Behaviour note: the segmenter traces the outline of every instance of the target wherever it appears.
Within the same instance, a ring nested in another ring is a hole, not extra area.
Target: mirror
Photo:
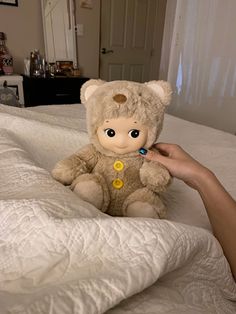
[[[57,61],[73,61],[74,68],[78,67],[77,66],[77,48],[75,29],[75,5],[74,0],[41,0],[42,17],[43,23],[44,35],[45,51],[46,59],[48,63],[54,63]]]

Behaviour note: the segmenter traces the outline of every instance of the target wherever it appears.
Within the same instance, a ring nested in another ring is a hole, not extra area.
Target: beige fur
[[[100,80],[90,80],[82,86],[81,93],[81,99],[87,110],[87,125],[91,143],[85,147],[78,153],[71,156],[64,160],[58,162],[52,172],[54,178],[64,184],[71,185],[71,189],[75,191],[80,197],[92,204],[102,211],[114,216],[145,216],[155,218],[161,218],[164,216],[165,208],[159,197],[158,193],[164,191],[171,180],[169,172],[162,165],[152,162],[150,162],[141,157],[137,151],[125,154],[119,155],[104,148],[100,143],[97,136],[97,128],[107,119],[112,119],[120,117],[133,117],[139,121],[148,128],[148,137],[144,147],[148,149],[153,145],[160,133],[162,128],[165,107],[169,104],[171,95],[171,89],[169,83],[162,81],[153,81],[143,84],[134,82],[122,81],[105,82]],[[118,172],[114,170],[113,165],[119,159],[124,165],[124,169]],[[113,181],[117,178],[125,184],[119,189],[113,187]]]
[[[89,202],[99,209],[99,210],[104,211],[107,209],[104,205],[104,199],[103,186],[100,181],[96,174],[83,174],[75,179],[74,179],[72,188],[74,191],[76,193],[84,200]]]

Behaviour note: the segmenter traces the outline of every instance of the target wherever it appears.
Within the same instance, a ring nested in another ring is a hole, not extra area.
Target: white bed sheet
[[[230,272],[228,264],[216,239],[211,235],[209,222],[198,194],[175,179],[166,196],[166,201],[169,208],[167,220],[115,218],[102,214],[92,206],[81,200],[68,189],[52,179],[49,173],[56,161],[75,151],[88,142],[86,131],[84,107],[77,105],[46,106],[22,109],[0,106],[0,256],[0,296],[1,314],[10,313],[18,314],[51,313],[59,314],[80,313],[97,314],[106,312],[115,314],[128,313],[236,313],[236,287]],[[166,115],[164,127],[160,140],[180,144],[194,156],[213,170],[231,194],[236,198],[236,137],[232,135]]]

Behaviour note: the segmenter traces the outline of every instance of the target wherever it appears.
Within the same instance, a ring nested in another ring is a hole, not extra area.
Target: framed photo
[[[69,76],[72,75],[73,65],[73,61],[56,61],[56,73],[59,74],[65,75]]]
[[[18,6],[18,0],[0,0],[0,6],[2,4],[3,5]]]

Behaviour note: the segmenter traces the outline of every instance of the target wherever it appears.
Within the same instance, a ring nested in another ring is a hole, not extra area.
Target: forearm
[[[162,154],[157,154],[149,150],[144,156],[150,160],[162,163],[169,171],[173,176],[183,181],[191,187],[198,191],[204,203],[214,234],[220,243],[224,251],[224,253],[231,267],[231,269],[235,279],[236,279],[236,246],[235,242],[236,228],[236,202],[223,187],[214,174],[194,159],[180,147],[174,144],[160,143],[155,146]],[[143,151],[139,153],[143,155]]]
[[[198,175],[197,185],[197,189],[203,201],[215,236],[220,243],[223,249],[225,255],[229,262],[234,278],[236,278],[236,246],[235,242],[236,230],[236,203],[235,201],[224,188],[213,173],[206,169],[204,169],[203,172]]]

